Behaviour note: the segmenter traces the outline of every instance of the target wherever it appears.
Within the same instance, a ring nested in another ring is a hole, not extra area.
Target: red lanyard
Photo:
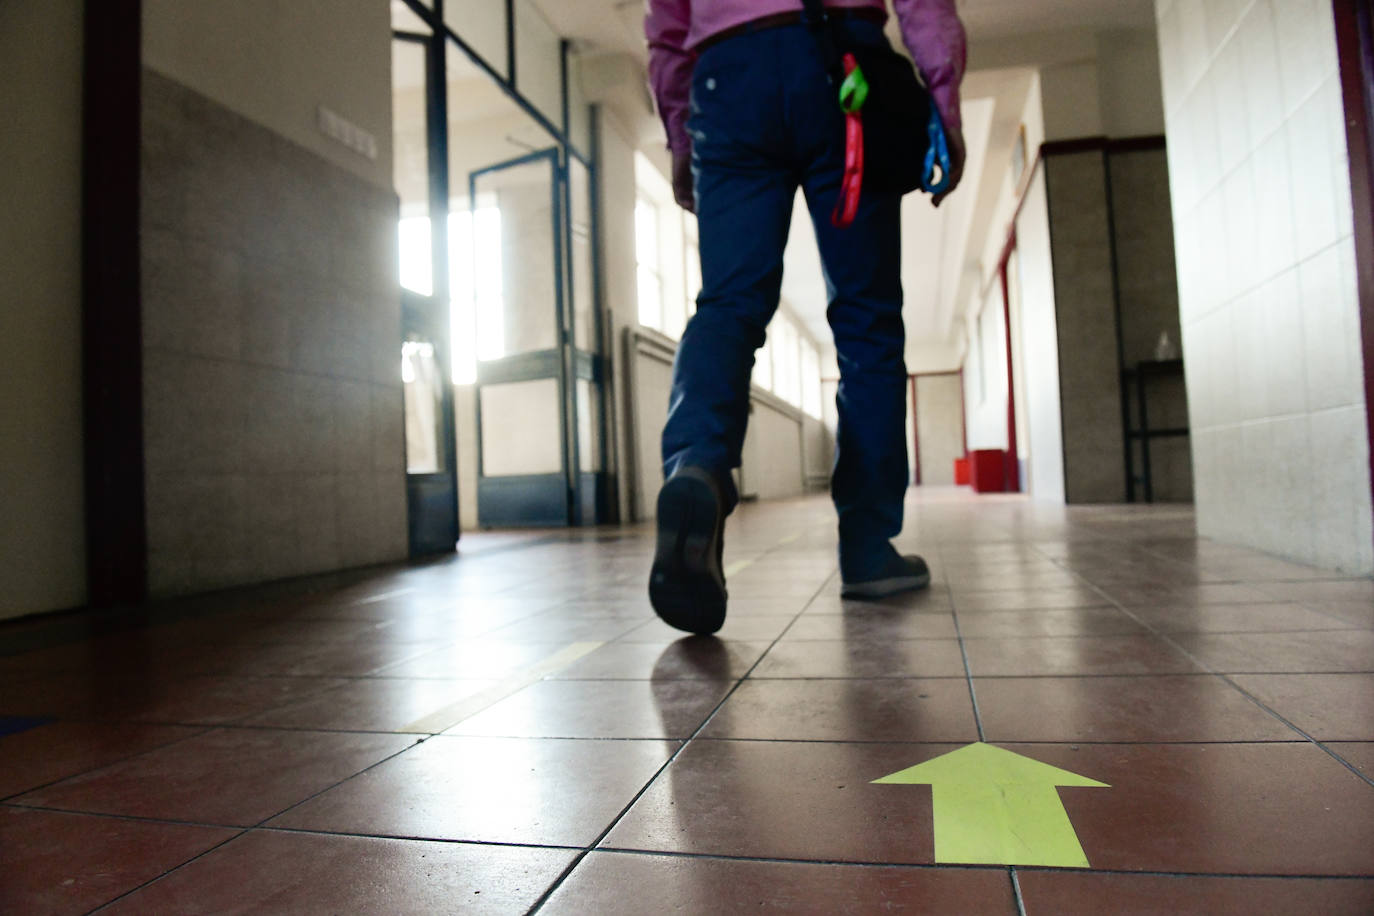
[[[846,228],[852,224],[856,216],[862,188],[864,165],[864,135],[861,111],[856,107],[845,112],[846,132],[845,169],[839,198],[832,213],[832,224],[839,228]],[[843,58],[846,77],[852,74],[859,68],[854,54],[846,53]]]

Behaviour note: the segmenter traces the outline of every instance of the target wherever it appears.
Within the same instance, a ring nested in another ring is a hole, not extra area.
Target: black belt
[[[693,50],[699,54],[714,45],[733,37],[779,27],[803,24],[807,22],[805,14],[801,11],[780,13],[759,18],[718,32],[701,41]],[[887,15],[885,11],[869,7],[859,8],[828,8],[825,13],[830,20],[854,20],[867,21],[882,25],[886,22]]]

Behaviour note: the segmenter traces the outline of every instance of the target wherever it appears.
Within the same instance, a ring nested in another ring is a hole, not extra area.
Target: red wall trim
[[[1374,488],[1374,134],[1374,33],[1371,22],[1374,16],[1369,0],[1334,0],[1334,8],[1351,178],[1359,309],[1360,313],[1371,484]]]

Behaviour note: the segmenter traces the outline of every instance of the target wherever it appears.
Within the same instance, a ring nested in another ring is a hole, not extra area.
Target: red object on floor
[[[954,481],[956,485],[968,485],[970,482],[970,461],[968,457],[963,457],[954,459]]]
[[[1006,454],[1003,450],[975,450],[970,453],[971,484],[974,490],[981,493],[994,492],[1004,492],[1006,488],[1004,465]]]

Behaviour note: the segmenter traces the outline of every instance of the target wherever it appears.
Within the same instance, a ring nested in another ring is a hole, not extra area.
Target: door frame
[[[393,29],[392,41],[421,45],[425,52],[425,82],[428,197],[431,249],[431,295],[424,296],[402,288],[402,344],[411,332],[418,333],[435,346],[444,375],[440,398],[440,470],[432,474],[406,474],[409,554],[413,558],[453,552],[461,535],[458,514],[458,487],[455,394],[452,382],[451,281],[448,228],[450,189],[447,107],[447,42],[442,31],[431,26],[430,35]],[[435,0],[435,14],[442,22],[443,0]]]
[[[565,195],[559,148],[554,146],[495,163],[468,173],[468,204],[475,228],[479,180],[497,173],[543,162],[548,165],[551,224],[550,239],[553,249],[555,346],[516,354],[501,359],[477,362],[476,401],[478,503],[479,522],[484,526],[563,526],[573,523],[575,440],[569,429],[574,413],[575,386],[569,384],[566,335]],[[560,468],[556,473],[491,477],[486,474],[483,426],[482,389],[488,385],[547,379],[555,379],[559,404]]]

